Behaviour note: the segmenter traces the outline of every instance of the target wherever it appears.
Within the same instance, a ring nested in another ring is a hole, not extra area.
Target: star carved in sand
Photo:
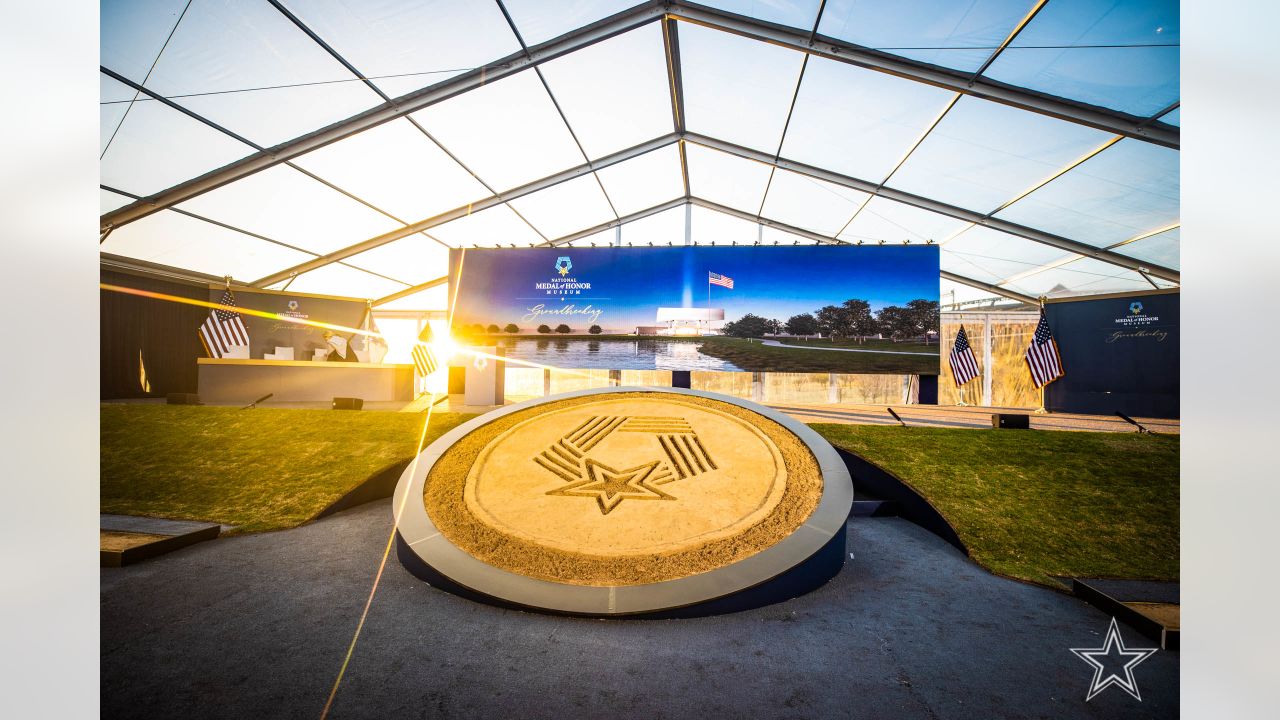
[[[545,493],[549,495],[595,497],[603,515],[609,513],[626,499],[647,500],[674,500],[674,497],[657,489],[652,484],[670,475],[670,471],[662,467],[662,461],[655,461],[624,470],[618,470],[591,459],[584,461],[585,478]]]

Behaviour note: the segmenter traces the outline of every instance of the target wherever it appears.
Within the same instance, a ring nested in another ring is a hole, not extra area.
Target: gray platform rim
[[[853,502],[853,487],[849,472],[835,449],[812,429],[786,415],[749,401],[708,392],[678,388],[624,387],[595,388],[539,398],[507,406],[468,421],[443,435],[421,452],[400,477],[393,500],[392,514],[400,514],[395,529],[405,546],[424,563],[460,585],[481,594],[518,605],[559,612],[589,615],[623,615],[677,609],[727,596],[765,583],[813,556],[839,532],[844,532]],[[823,477],[823,491],[816,509],[791,535],[754,555],[721,568],[678,579],[638,585],[605,587],[574,585],[525,577],[484,563],[448,541],[433,524],[422,501],[406,502],[410,498],[422,498],[426,477],[444,452],[467,434],[502,417],[540,405],[578,397],[631,392],[653,392],[705,398],[742,407],[778,423],[799,438],[815,456]]]

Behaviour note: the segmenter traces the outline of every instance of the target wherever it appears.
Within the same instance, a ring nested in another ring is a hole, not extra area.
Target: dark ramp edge
[[[370,502],[392,497],[398,480],[412,460],[407,459],[392,464],[365,480],[317,514],[313,520],[322,518]]]
[[[833,446],[847,466],[855,486],[859,492],[894,503],[897,515],[904,518],[938,536],[968,556],[969,552],[954,529],[928,501],[903,480],[858,455],[838,446]]]
[[[847,526],[837,533],[811,556],[781,574],[742,591],[692,605],[659,611],[604,616],[589,614],[580,616],[609,620],[622,619],[676,619],[705,617],[742,611],[780,603],[802,596],[825,585],[840,572],[846,562]],[[551,615],[577,615],[572,613],[522,605],[480,593],[450,579],[432,567],[408,547],[398,531],[395,536],[397,555],[404,567],[412,574],[437,589],[477,602],[515,610]]]

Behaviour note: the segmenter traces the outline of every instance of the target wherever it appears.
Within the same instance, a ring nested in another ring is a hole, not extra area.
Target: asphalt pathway
[[[1160,651],[1134,670],[1142,702],[1113,687],[1084,702],[1093,671],[1068,648],[1101,646],[1109,617],[1068,595],[990,575],[938,538],[899,518],[856,518],[850,523],[849,552],[855,556],[831,583],[804,597],[747,612],[708,618],[657,621],[575,619],[498,609],[438,591],[409,575],[392,555],[330,717],[335,718],[885,718],[1149,718],[1178,716],[1178,654]],[[101,570],[101,697],[103,718],[318,718],[351,638],[391,527],[390,501],[378,501],[291,531],[223,538],[129,567]],[[1122,625],[1127,645],[1150,648],[1152,643]]]

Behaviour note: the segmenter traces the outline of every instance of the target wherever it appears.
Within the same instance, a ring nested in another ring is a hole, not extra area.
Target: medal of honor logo
[[[570,258],[567,256],[559,256],[555,264],[555,268],[561,277],[566,276],[572,268],[572,264]]]
[[[1131,314],[1137,315],[1141,314],[1144,308],[1143,303],[1136,301],[1131,303],[1129,307]]]

